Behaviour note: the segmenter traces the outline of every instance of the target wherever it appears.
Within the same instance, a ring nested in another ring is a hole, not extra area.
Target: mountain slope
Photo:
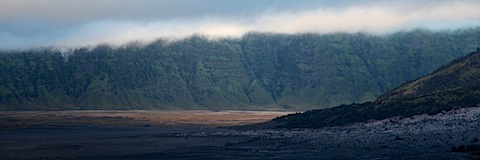
[[[360,104],[344,105],[330,109],[309,111],[302,114],[291,115],[275,119],[272,123],[278,127],[284,127],[288,128],[299,127],[315,128],[327,126],[343,125],[356,122],[360,122],[372,119],[382,119],[399,116],[406,117],[421,114],[434,114],[462,107],[476,106],[480,104],[480,50],[462,58],[458,59],[445,66],[442,67],[431,74],[401,86],[379,97],[376,101],[367,103]]]
[[[41,50],[0,52],[0,110],[52,110],[75,109],[282,109],[301,110],[326,108],[344,104],[372,101],[376,97],[398,85],[425,75],[454,59],[462,56],[480,43],[480,27],[450,32],[432,32],[424,30],[397,33],[386,36],[374,36],[363,34],[345,34],[341,33],[321,35],[313,34],[290,35],[251,33],[240,39],[229,39],[211,40],[201,37],[192,37],[178,42],[166,43],[161,41],[142,47],[132,45],[116,48],[101,46],[94,48],[80,48],[67,53],[49,49]]]

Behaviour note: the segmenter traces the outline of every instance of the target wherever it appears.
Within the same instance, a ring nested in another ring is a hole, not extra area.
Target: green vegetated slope
[[[372,119],[383,119],[393,117],[407,117],[422,114],[434,114],[458,108],[477,106],[480,104],[480,49],[465,57],[458,59],[443,67],[431,74],[411,82],[405,84],[379,97],[376,101],[360,104],[343,105],[338,107],[322,110],[312,110],[301,114],[297,114],[276,118],[273,122],[269,122],[270,126],[293,128],[302,127],[311,128],[316,128],[328,126],[343,125],[356,122],[366,121]]]
[[[24,51],[4,51],[0,55],[0,110],[51,110],[74,109],[283,109],[300,110],[326,108],[344,104],[371,101],[384,92],[396,86],[427,74],[454,59],[463,56],[480,44],[480,27],[450,32],[432,32],[424,30],[397,33],[386,36],[373,36],[365,34],[305,34],[293,35],[250,33],[239,39],[230,39],[210,40],[197,36],[180,41],[169,43],[159,41],[147,46],[138,47],[134,45],[117,48],[102,46],[90,49],[84,48],[77,49],[67,55],[51,49]]]

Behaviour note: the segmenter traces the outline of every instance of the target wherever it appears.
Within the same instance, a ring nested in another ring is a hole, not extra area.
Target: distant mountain
[[[433,32],[425,30],[417,30],[382,36],[375,36],[364,34],[305,34],[293,35],[250,33],[239,39],[228,39],[210,40],[197,36],[180,41],[169,43],[161,41],[145,46],[128,45],[118,48],[103,46],[92,48],[80,48],[65,53],[54,49],[40,49],[24,51],[0,51],[0,110],[53,110],[76,109],[282,109],[299,110],[327,108],[343,104],[358,103],[372,101],[378,96],[394,87],[425,75],[454,59],[463,56],[480,44],[480,27],[449,32]]]
[[[343,105],[329,109],[308,111],[304,113],[291,115],[277,118],[265,125],[280,127],[293,128],[299,127],[314,128],[329,126],[342,125],[374,119],[378,120],[393,117],[407,117],[422,114],[435,114],[458,108],[476,106],[480,105],[480,48],[476,51],[465,57],[455,60],[451,63],[440,68],[431,74],[411,82],[405,84],[379,97],[376,101],[360,104]]]

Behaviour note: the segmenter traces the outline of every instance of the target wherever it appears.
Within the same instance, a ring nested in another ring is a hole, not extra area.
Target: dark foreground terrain
[[[240,130],[221,128],[214,128],[202,125],[191,125],[181,124],[157,127],[145,126],[141,127],[75,126],[12,129],[0,131],[0,159],[7,159],[478,159],[478,151],[462,149],[462,145],[468,148],[479,145],[480,131],[480,107],[459,109],[434,115],[423,115],[406,118],[394,118],[340,127],[333,127],[318,129],[262,130]]]

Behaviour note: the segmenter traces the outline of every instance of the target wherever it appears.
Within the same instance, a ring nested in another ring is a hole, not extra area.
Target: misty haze
[[[387,1],[365,0],[228,0],[136,0],[69,1],[53,0],[1,0],[0,5],[0,159],[223,159],[480,159],[480,13],[480,2],[473,0],[393,0]]]

